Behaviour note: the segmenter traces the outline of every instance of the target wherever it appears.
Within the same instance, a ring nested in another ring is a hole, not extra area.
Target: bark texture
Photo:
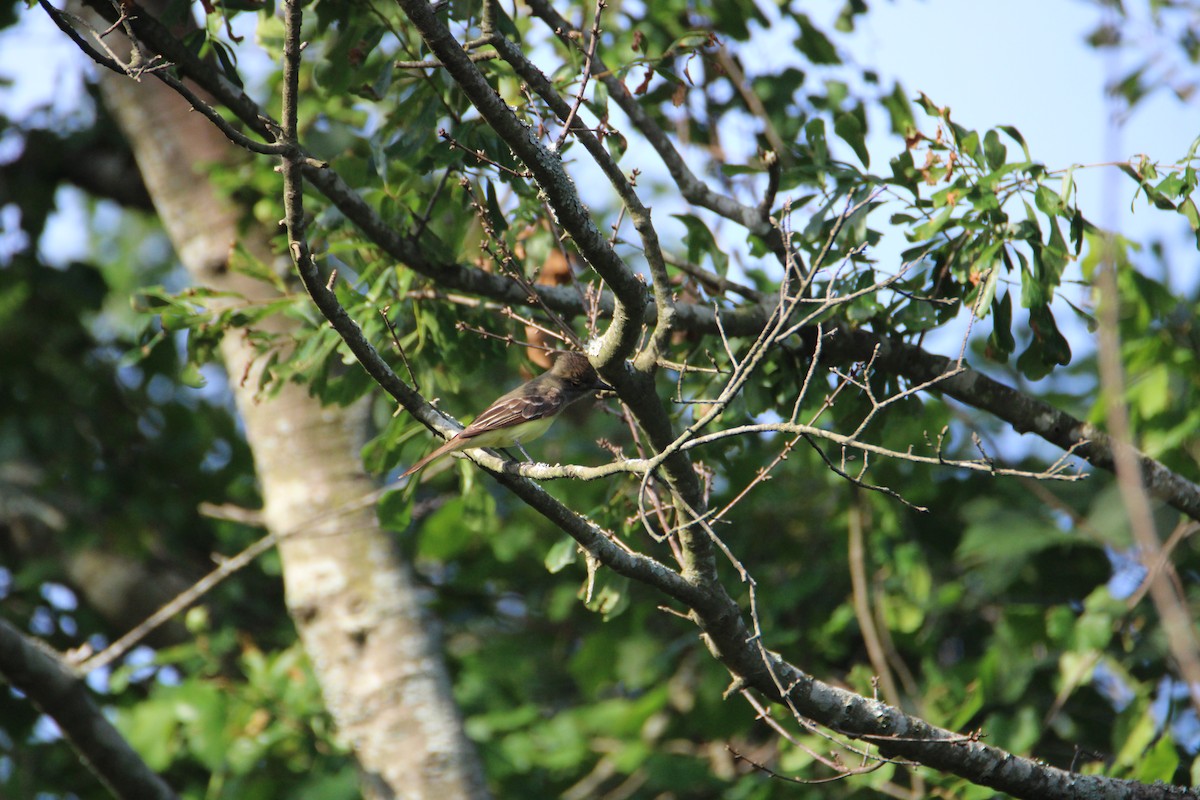
[[[5,620],[0,619],[0,674],[12,687],[26,694],[38,709],[54,720],[82,760],[104,785],[120,800],[177,800],[175,793],[145,764],[108,720],[94,701],[86,685],[73,674],[52,651],[44,649]]]
[[[486,796],[476,755],[463,730],[439,647],[409,568],[399,560],[371,507],[358,502],[376,488],[358,464],[355,413],[343,408],[324,408],[300,386],[290,385],[270,397],[259,394],[256,352],[239,331],[230,331],[222,342],[222,354],[260,478],[268,527],[279,536],[287,602],[339,730],[352,745],[364,774],[364,794],[371,797],[450,798]],[[233,150],[219,132],[156,80],[134,81],[107,73],[102,78],[103,97],[129,139],[150,195],[181,260],[197,283],[260,300],[272,297],[272,288],[227,270],[231,249],[236,240],[270,264],[279,257],[271,253],[269,232],[257,227],[239,233],[240,211],[205,180],[205,165],[230,160]],[[274,318],[265,326],[285,334],[290,321]]]

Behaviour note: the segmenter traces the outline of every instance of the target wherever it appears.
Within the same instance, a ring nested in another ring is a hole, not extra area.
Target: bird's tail
[[[461,448],[462,444],[460,437],[455,436],[421,459],[401,474],[401,478],[409,476],[418,471],[433,461],[453,451]]]

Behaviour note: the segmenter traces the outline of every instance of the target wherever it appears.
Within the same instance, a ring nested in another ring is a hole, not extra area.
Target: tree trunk
[[[343,408],[324,408],[300,386],[291,383],[272,396],[259,395],[256,353],[240,331],[230,331],[222,341],[222,354],[260,478],[268,527],[279,536],[287,602],[338,728],[351,744],[363,771],[365,796],[450,799],[487,796],[476,756],[463,731],[434,633],[408,566],[400,561],[388,536],[379,528],[373,508],[358,501],[375,489],[358,460],[354,412]],[[270,264],[280,256],[270,252],[269,232],[257,227],[238,233],[239,210],[205,179],[204,165],[229,161],[237,155],[221,134],[166,87],[148,77],[140,82],[105,73],[101,81],[105,101],[128,136],[152,199],[180,258],[198,284],[260,300],[273,296],[272,288],[227,270],[230,250],[236,240]],[[285,333],[293,323],[273,317],[259,327]]]

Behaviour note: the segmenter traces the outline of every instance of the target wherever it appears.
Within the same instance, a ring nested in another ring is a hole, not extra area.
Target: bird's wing
[[[486,409],[459,434],[459,438],[471,438],[490,431],[507,428],[554,414],[562,403],[556,394],[550,398],[544,395],[506,396],[497,401]]]

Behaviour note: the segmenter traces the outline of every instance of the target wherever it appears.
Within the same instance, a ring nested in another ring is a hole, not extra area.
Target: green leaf
[[[1010,569],[1013,561],[1020,562],[1045,549],[1068,543],[1077,543],[1077,539],[1046,522],[1031,518],[1023,511],[1009,507],[999,499],[983,497],[968,503],[963,512],[969,523],[955,552],[955,559],[966,568],[982,568],[986,566],[993,571],[997,569],[997,563],[1007,563],[1006,569]],[[1010,581],[1015,575],[1005,579]]]
[[[1053,316],[1048,306],[1031,309],[1030,322],[1036,336],[1042,338],[1045,343],[1047,356],[1055,365],[1066,366],[1071,362],[1071,350],[1068,342],[1058,329]]]
[[[226,77],[239,88],[245,88],[236,65],[236,58],[232,50],[224,43],[216,39],[210,39],[209,44],[212,51],[216,56]]]
[[[1071,202],[1071,197],[1075,187],[1073,175],[1075,170],[1080,165],[1074,164],[1065,171],[1062,181],[1062,185],[1060,191],[1060,195],[1063,201],[1067,203]]]
[[[466,500],[459,496],[442,505],[427,518],[421,528],[418,552],[419,557],[442,562],[448,561],[466,549],[475,535],[469,525],[463,523],[466,512]]]
[[[486,201],[489,215],[498,232],[502,233],[508,229],[508,221],[506,216],[501,208],[495,187],[495,183],[491,181],[487,181],[486,186]]]
[[[1127,769],[1136,767],[1150,748],[1158,735],[1158,725],[1154,719],[1152,709],[1148,704],[1142,709],[1140,714],[1124,739],[1122,745],[1115,758],[1115,764]]]
[[[996,256],[999,248],[1003,246],[1003,242],[996,242],[987,246],[971,268],[971,273],[982,277],[983,283],[979,290],[978,299],[968,298],[973,308],[977,309],[977,313],[980,318],[985,317],[991,309],[1000,273],[1000,269],[996,263]]]
[[[1065,366],[1071,362],[1071,350],[1069,344],[1059,331],[1048,305],[1039,305],[1030,308],[1030,324],[1033,334],[1030,344],[1018,359],[1017,366],[1026,376],[1033,380],[1037,380],[1047,376],[1056,365]]]
[[[239,241],[230,252],[229,263],[230,269],[257,279],[269,284],[282,293],[287,291],[287,286],[279,272],[258,258]]]
[[[609,113],[608,109],[609,95],[607,84],[602,81],[596,81],[592,84],[593,88],[592,100],[590,107],[600,120],[604,120],[608,119]]]
[[[906,138],[911,137],[917,130],[910,101],[905,94],[901,85],[897,81],[892,92],[884,96],[882,101],[890,116],[892,132]]]
[[[814,27],[806,15],[801,14],[795,17],[801,31],[800,36],[796,41],[796,47],[813,64],[826,64],[831,65],[840,64],[841,60],[832,42],[820,31]]]
[[[628,149],[628,142],[625,136],[617,132],[609,132],[604,138],[605,145],[614,159],[619,162]]]
[[[1130,383],[1127,393],[1128,400],[1142,419],[1150,419],[1167,410],[1172,402],[1172,394],[1170,390],[1171,370],[1166,363],[1158,363]]]
[[[928,116],[939,118],[943,115],[943,109],[935,104],[924,92],[919,92],[918,103],[925,111]]]
[[[179,720],[175,712],[173,703],[164,699],[152,698],[142,702],[130,709],[122,711],[117,718],[117,727],[150,768],[158,772],[165,771],[171,764],[179,750],[181,742],[178,736]]]
[[[392,59],[387,59],[375,80],[371,86],[371,90],[369,94],[375,98],[384,98],[392,86],[395,69],[395,63]]]
[[[603,570],[597,573],[591,599],[586,605],[590,610],[602,614],[605,620],[610,620],[623,613],[629,606],[630,601],[629,592],[629,579],[615,574],[607,570]]]
[[[814,167],[820,171],[828,165],[829,160],[824,119],[814,118],[807,123],[804,128],[807,146],[812,150],[811,155]]]
[[[1094,315],[1080,308],[1064,296],[1061,298],[1075,314],[1086,326],[1089,333],[1094,333],[1098,330],[1099,324]]]
[[[937,216],[914,229],[912,236],[914,241],[923,241],[931,239],[939,232],[950,222],[953,211],[953,207],[946,207]]]
[[[1011,292],[1005,292],[1004,296],[993,303],[993,327],[986,346],[985,353],[987,357],[1002,363],[1006,362],[1009,356],[1015,349],[1015,341],[1011,331],[1012,315],[1012,307]]]
[[[958,730],[967,725],[983,706],[985,698],[980,681],[973,681],[967,686],[966,699],[960,703],[945,724],[952,730]]]
[[[866,129],[860,117],[853,113],[845,113],[838,116],[835,121],[834,128],[835,133],[853,149],[856,155],[865,167],[869,167],[869,153],[866,146],[865,139]]]
[[[544,563],[549,573],[556,574],[577,561],[579,545],[575,540],[569,537],[563,537],[548,550],[544,559]]]
[[[1172,781],[1180,760],[1177,746],[1170,735],[1163,735],[1139,760],[1135,773],[1135,778],[1145,784],[1166,783]]]
[[[938,313],[934,304],[925,300],[914,300],[901,307],[894,317],[895,324],[907,333],[917,332],[932,329],[939,324]]]
[[[179,375],[179,379],[182,384],[191,388],[198,389],[207,386],[207,380],[197,365],[193,363],[188,363],[182,369]]]
[[[981,154],[980,140],[977,131],[969,130],[955,123],[951,123],[951,128],[962,151],[978,162]]]
[[[920,195],[920,184],[921,176],[914,163],[911,151],[906,150],[890,160],[889,165],[892,172],[891,182],[908,190],[913,195],[914,200],[918,200]]]
[[[1009,136],[1021,146],[1023,151],[1024,155],[1026,161],[1032,161],[1029,149],[1024,138],[1016,127],[1007,125],[1001,125],[997,128]]]
[[[225,694],[214,685],[206,682],[190,681],[179,686],[173,696],[175,712],[182,725],[189,751],[201,763],[211,770],[219,770],[224,764],[228,742],[225,729],[228,706]]]
[[[1042,247],[1035,249],[1035,258],[1040,268],[1039,277],[1048,293],[1051,293],[1061,285],[1062,277],[1070,258],[1068,248],[1057,219],[1051,218],[1049,222],[1050,231],[1047,243]]]
[[[513,43],[520,44],[523,39],[522,35],[518,27],[504,9],[497,5],[494,9],[498,31]]]
[[[1193,198],[1189,197],[1181,202],[1178,208],[1179,213],[1184,216],[1196,237],[1197,247],[1200,250],[1200,216]]]
[[[687,247],[687,258],[689,262],[698,265],[702,263],[703,256],[708,255],[719,275],[727,274],[729,261],[728,256],[718,245],[715,238],[703,220],[691,214],[676,214],[671,216],[681,221],[687,229],[684,241]]]
[[[994,170],[999,168],[1005,164],[1007,156],[1006,148],[1000,140],[999,136],[995,130],[990,130],[985,134],[984,143],[984,151],[986,160],[989,167]]]
[[[1044,185],[1039,185],[1035,192],[1035,202],[1038,208],[1045,214],[1049,216],[1063,215],[1067,211],[1067,207],[1062,198],[1055,192]]]
[[[389,530],[401,532],[406,531],[411,523],[413,503],[409,492],[397,490],[386,492],[377,504],[376,511],[381,526]]]

